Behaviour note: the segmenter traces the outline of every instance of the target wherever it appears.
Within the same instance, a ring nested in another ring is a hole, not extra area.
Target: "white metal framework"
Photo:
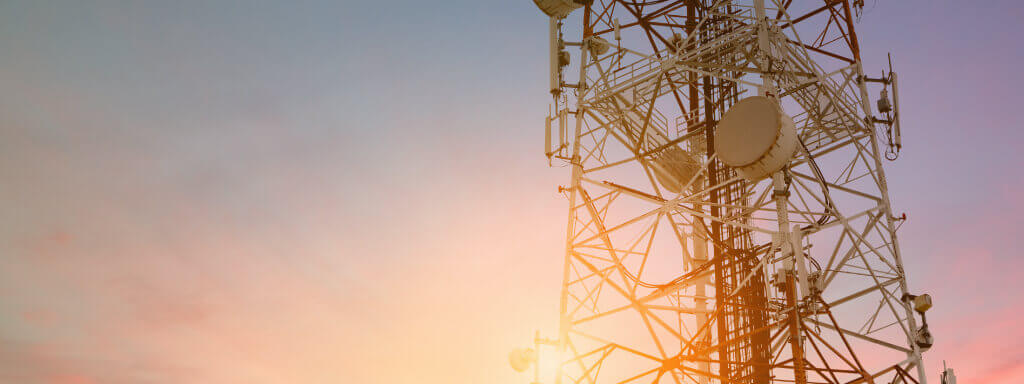
[[[538,5],[561,11],[552,17],[552,92],[556,102],[548,123],[548,157],[570,166],[569,207],[559,336],[551,342],[562,350],[556,383],[926,383],[920,353],[932,343],[922,316],[931,302],[908,291],[896,233],[902,219],[893,216],[881,160],[899,151],[898,119],[885,94],[876,114],[868,90],[895,88],[895,74],[876,79],[865,77],[853,24],[860,2],[783,0],[711,1],[537,0]],[[716,124],[734,103],[757,94],[773,99],[794,120],[801,145],[786,167],[761,180],[746,180],[717,159],[714,146]]]

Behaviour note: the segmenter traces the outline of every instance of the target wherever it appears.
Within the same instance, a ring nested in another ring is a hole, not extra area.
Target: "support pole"
[[[801,338],[802,323],[799,316],[800,311],[797,290],[797,280],[795,263],[804,261],[795,258],[798,253],[802,255],[802,250],[795,248],[792,239],[792,235],[789,231],[790,226],[788,214],[788,186],[784,176],[784,171],[780,171],[773,174],[774,193],[779,231],[777,246],[781,249],[785,260],[783,272],[785,276],[785,287],[786,305],[789,312],[788,319],[789,338],[793,361],[795,384],[807,384],[806,371],[804,364],[804,353]]]

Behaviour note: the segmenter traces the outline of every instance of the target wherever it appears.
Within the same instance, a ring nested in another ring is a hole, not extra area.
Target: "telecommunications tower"
[[[861,0],[687,0],[533,0],[550,19],[550,91],[554,101],[547,120],[546,154],[551,162],[571,169],[570,182],[560,188],[569,200],[559,332],[553,339],[535,339],[542,355],[558,356],[557,371],[546,383],[691,383],[702,384],[833,383],[926,383],[921,354],[933,343],[924,314],[932,304],[929,295],[916,295],[908,288],[896,231],[904,219],[893,214],[882,164],[896,157],[901,149],[897,81],[890,62],[886,70],[868,71],[862,65],[855,24],[863,5]],[[516,370],[526,370],[537,358],[537,349],[515,351],[510,357]]]

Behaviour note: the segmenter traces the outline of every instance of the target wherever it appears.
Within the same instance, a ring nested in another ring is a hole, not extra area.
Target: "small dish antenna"
[[[535,350],[528,348],[518,348],[510,352],[508,357],[509,359],[509,363],[513,370],[520,372],[527,370],[532,364],[536,363],[537,358],[537,354]]]
[[[586,4],[584,1],[574,0],[533,0],[540,10],[550,17],[555,18],[563,18],[569,15],[570,13]]]

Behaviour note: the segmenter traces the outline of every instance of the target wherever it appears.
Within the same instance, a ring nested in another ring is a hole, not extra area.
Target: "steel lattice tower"
[[[558,338],[548,341],[561,351],[556,383],[925,383],[921,352],[932,343],[922,316],[929,304],[908,291],[896,231],[901,222],[890,205],[882,162],[900,150],[898,115],[884,96],[877,113],[867,94],[896,87],[894,73],[876,79],[865,76],[854,26],[860,1],[712,1],[534,0],[551,17],[553,113],[548,118],[547,156],[571,168],[571,181],[564,188],[569,208]],[[743,178],[716,154],[716,131],[726,111],[754,94],[773,100],[793,120],[800,147],[785,167],[763,178]]]

